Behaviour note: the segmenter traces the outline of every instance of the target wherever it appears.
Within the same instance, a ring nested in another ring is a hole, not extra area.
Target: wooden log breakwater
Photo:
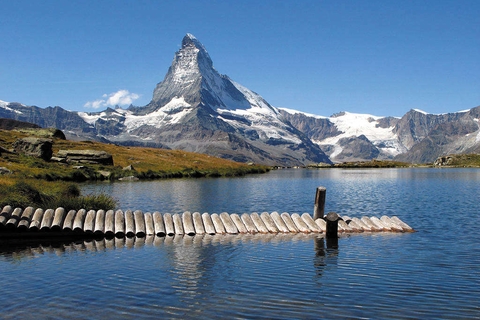
[[[148,235],[167,236],[184,235],[193,236],[197,234],[285,234],[308,233],[327,234],[327,226],[330,222],[328,218],[332,213],[314,220],[310,214],[267,212],[246,214],[210,213],[188,212],[171,214],[169,213],[133,211],[93,210],[86,211],[85,209],[65,211],[63,208],[45,209],[29,207],[24,209],[5,206],[0,213],[0,237],[31,237],[72,235],[73,236],[108,238],[119,237],[144,237]],[[395,216],[370,217],[352,218],[345,216],[341,217],[337,215],[338,219],[333,222],[338,233],[383,232],[413,232],[412,228]]]

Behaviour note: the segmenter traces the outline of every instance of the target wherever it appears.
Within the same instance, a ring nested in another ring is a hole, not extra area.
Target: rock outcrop
[[[30,137],[26,137],[18,140],[14,142],[13,147],[14,151],[17,153],[35,157],[40,158],[47,161],[51,158],[53,153],[52,149],[53,141],[50,139]]]
[[[59,150],[55,158],[62,159],[68,163],[79,163],[96,164],[109,165],[113,165],[113,159],[112,155],[104,151],[88,150]]]

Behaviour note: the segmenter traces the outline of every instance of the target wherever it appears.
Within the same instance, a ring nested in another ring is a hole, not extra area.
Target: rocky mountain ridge
[[[208,154],[242,162],[252,162],[270,165],[292,166],[323,162],[324,163],[378,159],[392,159],[417,163],[432,162],[439,156],[450,153],[480,152],[480,133],[479,129],[480,107],[461,112],[435,115],[412,109],[401,118],[377,116],[342,112],[329,117],[318,116],[298,111],[273,107],[259,95],[218,72],[204,46],[190,33],[183,38],[181,49],[176,52],[170,68],[162,81],[156,85],[151,102],[144,107],[109,108],[101,112],[71,112],[58,107],[42,108],[0,101],[0,117],[29,122],[45,127],[55,127],[63,130],[69,139],[80,140],[94,140],[124,145],[133,145],[177,149]]]

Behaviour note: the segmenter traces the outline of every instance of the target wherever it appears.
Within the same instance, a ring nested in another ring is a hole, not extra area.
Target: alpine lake
[[[42,243],[16,246],[2,245],[0,253],[0,319],[9,319],[284,319],[480,319],[480,169],[461,168],[449,169],[417,168],[396,169],[289,169],[238,178],[184,179],[86,184],[82,185],[82,194],[104,192],[119,200],[119,208],[164,213],[200,212],[217,213],[271,212],[312,213],[316,187],[323,186],[327,188],[325,212],[333,211],[351,217],[395,215],[415,229],[414,233],[375,233],[341,234],[337,242],[328,241],[319,234],[220,235],[129,238],[83,241],[59,244]]]

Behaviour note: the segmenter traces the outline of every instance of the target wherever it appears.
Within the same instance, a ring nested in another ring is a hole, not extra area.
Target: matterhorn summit
[[[258,94],[232,81],[228,76],[220,74],[214,67],[209,54],[200,41],[191,34],[187,34],[183,39],[181,49],[176,52],[170,68],[164,78],[155,88],[151,102],[145,107],[132,107],[126,110],[117,108],[98,113],[78,113],[82,118],[92,126],[98,129],[103,138],[116,143],[163,147],[203,153],[243,162],[252,162],[270,165],[294,166],[322,162],[330,162],[319,146],[314,144],[303,134],[287,122],[281,114]]]

